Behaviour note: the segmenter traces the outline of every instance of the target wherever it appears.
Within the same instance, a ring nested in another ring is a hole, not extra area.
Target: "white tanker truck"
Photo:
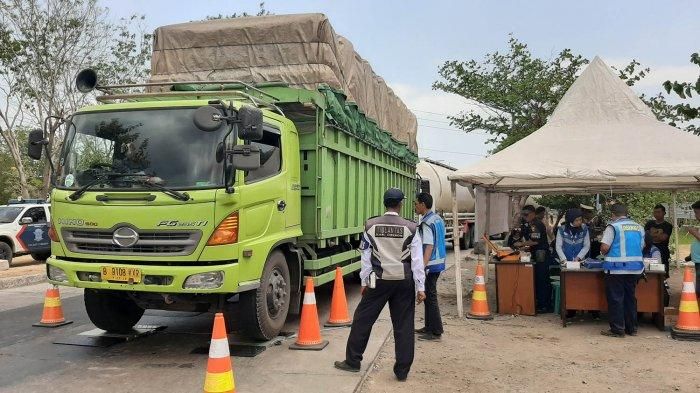
[[[421,159],[417,166],[417,172],[419,179],[421,192],[427,192],[432,195],[434,203],[433,210],[442,217],[446,225],[446,238],[451,240],[453,227],[452,206],[452,198],[448,176],[457,169],[446,164],[436,161],[428,159]],[[459,236],[461,249],[467,249],[472,247],[474,243],[474,238],[473,231],[475,216],[475,203],[474,199],[469,192],[466,187],[457,187],[458,211],[458,219],[460,231]]]

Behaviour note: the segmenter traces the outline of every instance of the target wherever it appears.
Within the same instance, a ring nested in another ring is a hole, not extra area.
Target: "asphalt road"
[[[167,326],[163,331],[105,348],[57,344],[53,342],[81,339],[80,334],[95,329],[84,312],[82,290],[62,287],[62,302],[64,314],[73,324],[51,329],[32,327],[40,318],[43,305],[43,293],[48,285],[42,284],[0,291],[0,392],[60,392],[73,391],[96,392],[195,392],[202,391],[207,359],[207,352],[214,314],[199,313],[168,312],[148,310],[139,324]],[[255,357],[233,357],[236,392],[286,392],[353,392],[364,374],[346,373],[333,368],[332,361],[344,359],[345,344],[349,328],[323,329],[322,336],[331,342],[323,351],[292,351],[287,348],[295,339],[288,339],[277,345],[271,346]],[[391,330],[386,308],[373,332],[362,367],[366,370]],[[321,324],[328,318],[331,285],[316,289]],[[351,313],[359,300],[359,286],[346,280],[346,290]],[[285,331],[297,332],[297,319],[288,322]],[[241,339],[234,334],[229,337],[231,343]]]

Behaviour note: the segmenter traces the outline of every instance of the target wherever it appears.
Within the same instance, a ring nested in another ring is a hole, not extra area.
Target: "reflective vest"
[[[416,233],[417,224],[392,213],[368,219],[365,225],[365,237],[367,238],[368,246],[371,250],[371,260],[372,268],[378,279],[387,280],[400,280],[412,278],[410,246]]]
[[[567,231],[565,225],[559,226],[558,233],[562,240],[562,249],[567,261],[573,261],[579,254],[584,247],[585,239],[589,234],[588,227],[584,224],[583,224],[580,231],[574,233]]]
[[[432,232],[434,243],[432,252],[428,266],[428,273],[437,273],[445,270],[446,251],[445,236],[446,231],[444,222],[438,215],[431,211],[430,211],[422,218],[420,227],[421,235],[427,230]]]
[[[623,218],[613,222],[609,225],[614,229],[614,238],[603,264],[604,270],[631,270],[638,271],[644,269],[642,250],[644,245],[643,228],[638,224],[627,218]]]

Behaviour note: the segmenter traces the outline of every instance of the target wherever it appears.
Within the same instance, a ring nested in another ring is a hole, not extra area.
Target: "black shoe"
[[[624,333],[621,333],[615,332],[611,330],[602,330],[600,334],[604,336],[620,338],[624,338],[625,337]]]
[[[400,382],[406,382],[407,378],[407,376],[399,377],[401,376],[396,375],[396,379]]]
[[[418,340],[425,341],[441,341],[441,335],[437,335],[432,333],[426,333],[417,337]]]
[[[427,328],[425,327],[419,329],[415,329],[415,333],[422,334],[424,334],[428,332]]]
[[[350,365],[345,362],[347,361],[336,361],[334,364],[335,368],[345,371],[352,372],[359,372],[361,368],[357,367],[353,367]]]
[[[626,334],[630,336],[637,336],[638,334],[636,330],[634,331],[626,331]]]

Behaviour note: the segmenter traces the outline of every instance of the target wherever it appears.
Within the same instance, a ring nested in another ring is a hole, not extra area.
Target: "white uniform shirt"
[[[416,288],[417,291],[425,291],[425,266],[423,260],[423,255],[422,240],[417,229],[410,245],[411,267]],[[371,246],[361,250],[361,265],[360,276],[363,287],[367,285],[368,278],[372,270],[371,257]],[[363,241],[369,244],[366,234],[363,233]],[[385,215],[398,215],[396,212],[386,212]]]

